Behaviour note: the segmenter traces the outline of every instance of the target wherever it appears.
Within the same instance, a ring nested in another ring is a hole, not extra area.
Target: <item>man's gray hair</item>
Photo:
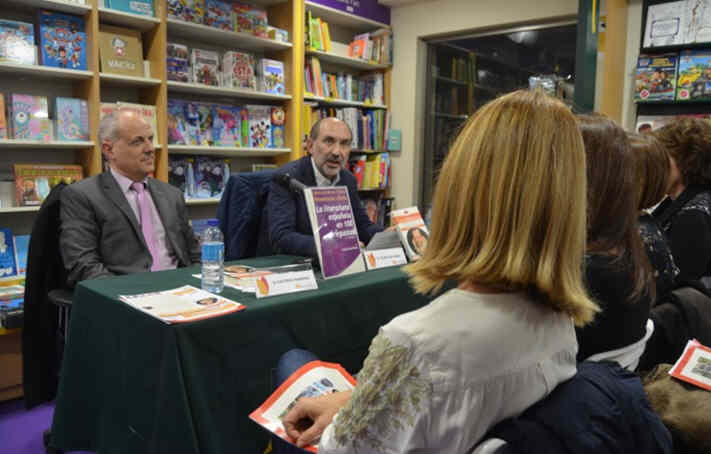
[[[344,121],[336,117],[326,117],[318,120],[312,127],[309,134],[309,138],[314,141],[318,138],[320,131],[321,122],[325,121],[323,120],[334,119],[343,122],[347,127],[349,131],[351,136],[351,140],[353,140],[353,132],[349,125]]]
[[[103,143],[105,141],[116,142],[119,138],[119,130],[120,110],[118,109],[104,116],[100,121],[98,133],[99,139],[99,143]]]

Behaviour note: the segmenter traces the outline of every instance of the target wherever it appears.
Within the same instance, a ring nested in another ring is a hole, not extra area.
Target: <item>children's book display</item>
[[[167,79],[173,81],[187,83],[191,81],[191,77],[189,59],[189,54],[187,46],[175,43],[167,43]]]
[[[219,73],[219,54],[215,51],[196,49],[192,49],[191,54],[191,58],[192,78],[195,83],[213,86],[220,86],[218,75]]]
[[[418,260],[423,254],[427,244],[429,233],[417,207],[410,207],[391,211],[392,223],[396,226],[399,233],[402,244],[409,260],[414,261]]]
[[[305,63],[304,91],[309,95],[350,101],[362,102],[368,104],[384,104],[384,77],[382,73],[373,73],[360,76],[344,73],[328,73],[322,71],[320,60],[313,55]]]
[[[11,94],[10,112],[12,123],[13,138],[23,140],[34,140],[44,142],[52,141],[52,123],[49,117],[48,101],[47,97],[21,94]]]
[[[256,148],[273,148],[272,141],[271,106],[257,105],[246,105],[249,122],[249,147]]]
[[[683,101],[690,100],[711,100],[711,51],[707,50],[701,50],[699,51],[682,51],[679,58],[678,78],[677,87],[677,100]]]
[[[259,64],[257,67],[257,72],[260,83],[260,91],[267,93],[278,94],[285,94],[284,75],[284,66],[282,62],[264,58],[266,59],[261,59]]]
[[[257,80],[255,72],[255,59],[253,55],[249,53],[236,51],[228,51],[223,55],[222,62],[222,74],[223,86],[231,88],[236,88],[257,90]]]
[[[81,99],[58,97],[55,100],[55,112],[56,118],[55,122],[56,126],[55,128],[57,140],[70,141],[89,141],[89,129],[88,106],[87,101]]]
[[[16,198],[17,206],[39,206],[49,193],[52,188],[61,182],[69,184],[83,179],[83,170],[81,166],[75,165],[33,164],[13,164],[16,192]]]
[[[143,50],[141,32],[134,30],[101,24],[100,29],[100,52],[101,72],[108,73],[141,77],[145,74],[143,62]]]
[[[85,31],[85,23],[83,17],[42,10],[39,14],[39,31],[40,61],[41,65],[63,68],[83,70],[87,70],[87,39]]]
[[[17,21],[0,19],[0,62],[5,62],[21,64],[36,64],[35,54],[34,29],[33,24]]]
[[[279,107],[271,107],[271,124],[272,138],[271,143],[273,148],[285,148],[284,134],[285,116],[285,112],[283,108]]]
[[[190,198],[195,191],[194,182],[195,183],[193,166],[194,158],[190,157],[172,155],[168,155],[168,180],[170,184],[180,189],[186,199]]]
[[[639,55],[635,83],[636,87],[635,100],[671,100],[675,99],[676,75],[678,55],[674,54],[665,54],[661,55]]]
[[[154,15],[154,9],[153,0],[104,0],[104,7],[124,12],[153,17]]]
[[[173,185],[182,191],[186,200],[220,198],[230,174],[229,159],[200,156],[177,156],[169,155],[169,183]]]

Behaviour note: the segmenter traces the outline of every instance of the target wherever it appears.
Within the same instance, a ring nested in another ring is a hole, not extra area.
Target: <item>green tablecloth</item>
[[[86,281],[78,286],[74,295],[68,342],[66,346],[52,430],[57,447],[66,450],[89,450],[104,453],[138,454],[143,453],[261,453],[269,436],[247,417],[272,391],[271,374],[281,354],[296,347],[311,350],[324,360],[342,363],[350,372],[357,372],[379,327],[397,315],[424,306],[430,299],[413,293],[403,272],[397,267],[317,282],[320,289],[257,300],[255,296],[226,287],[223,295],[247,305],[246,310],[220,317],[185,324],[167,325],[119,301],[117,295],[170,289],[187,284],[199,286],[199,280],[190,276],[200,272],[197,266],[191,268]],[[276,256],[239,262],[257,266],[270,266],[292,262],[292,257]]]

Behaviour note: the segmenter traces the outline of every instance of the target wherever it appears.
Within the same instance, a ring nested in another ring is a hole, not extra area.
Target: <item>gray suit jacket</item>
[[[137,219],[120,187],[109,171],[65,187],[61,194],[60,213],[61,217],[60,236],[60,248],[64,264],[68,274],[68,285],[73,286],[79,281],[98,277],[149,271],[152,264],[152,258],[144,239]],[[188,221],[183,195],[177,188],[153,178],[148,178],[148,187],[165,229],[169,248],[175,254],[179,268],[200,262],[200,251],[199,244]]]

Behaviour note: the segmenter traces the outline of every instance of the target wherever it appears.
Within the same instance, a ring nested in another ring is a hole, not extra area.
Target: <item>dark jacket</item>
[[[568,381],[557,386],[549,396],[532,406],[519,417],[503,421],[493,428],[489,436],[506,440],[511,452],[526,454],[612,454],[627,453],[672,454],[672,442],[671,435],[658,416],[651,408],[638,376],[611,362],[583,362],[578,364],[578,373]]]
[[[317,252],[304,196],[302,192],[296,193],[273,181],[270,188],[267,205],[270,239],[273,251],[277,253],[312,257],[317,259]],[[357,183],[355,178],[349,171],[342,169],[339,174],[339,184],[347,187],[359,237],[361,241],[367,244],[375,233],[383,229],[370,221],[361,205],[357,190]],[[278,174],[288,174],[305,185],[311,187],[316,187],[316,181],[310,155],[286,164],[278,170]]]

